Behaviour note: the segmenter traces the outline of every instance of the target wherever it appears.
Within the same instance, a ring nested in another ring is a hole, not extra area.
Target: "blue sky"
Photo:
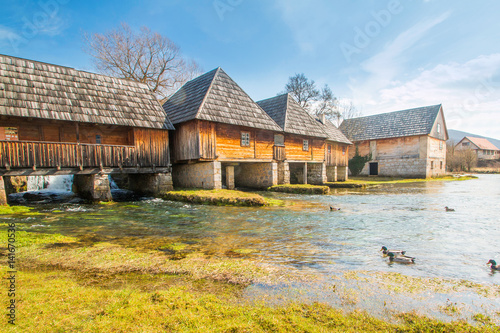
[[[135,29],[145,26],[168,37],[179,45],[185,55],[194,58],[205,72],[220,66],[255,100],[271,97],[282,91],[288,77],[302,72],[320,86],[327,83],[341,100],[351,100],[366,115],[434,104],[443,104],[448,128],[499,138],[500,106],[500,1],[490,0],[477,2],[454,0],[400,0],[334,1],[320,0],[304,1],[282,0],[233,0],[149,1],[3,0],[0,15],[0,53],[93,71],[91,59],[82,50],[82,32],[105,32],[125,22]]]

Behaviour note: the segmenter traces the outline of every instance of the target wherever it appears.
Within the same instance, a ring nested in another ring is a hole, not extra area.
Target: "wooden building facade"
[[[375,175],[395,177],[413,177],[426,178],[444,175],[446,171],[446,142],[448,135],[443,110],[441,105],[430,106],[344,120],[339,128],[354,144],[359,150],[360,155],[371,154],[371,160],[367,162],[361,174],[366,175]],[[356,149],[351,149],[350,158],[354,155]]]
[[[76,70],[71,68],[0,55],[0,175],[6,177],[13,176],[73,174],[99,183],[100,190],[90,194],[91,199],[110,200],[109,186],[105,189],[107,175],[111,173],[150,174],[164,189],[172,186],[168,131],[174,129],[159,103],[146,85],[139,83]]]
[[[488,140],[484,138],[480,138],[476,137],[466,136],[455,145],[455,150],[461,150],[472,149],[476,153],[477,159],[489,160],[493,160],[500,159],[500,149],[498,148]]]
[[[281,129],[222,69],[218,68],[189,81],[162,106],[177,129],[170,134],[173,163],[174,185],[182,187],[198,187],[210,189],[227,188],[231,189],[235,186],[261,188],[277,184],[277,164],[274,156],[280,153],[274,142],[275,136]]]
[[[307,111],[300,106],[290,94],[284,94],[275,97],[263,100],[257,102],[282,129],[280,143],[284,149],[284,154],[278,159],[279,163],[279,183],[290,183],[295,184],[300,183],[322,184],[327,181],[327,161],[326,157],[327,147],[326,140],[329,136],[326,131],[325,125],[319,122],[309,115]],[[330,161],[334,160],[330,156]]]
[[[328,182],[345,181],[348,179],[348,171],[349,149],[352,145],[352,141],[351,143],[340,130],[322,115],[318,120],[320,123],[324,125],[324,129],[328,136],[325,145],[325,156],[327,179]]]

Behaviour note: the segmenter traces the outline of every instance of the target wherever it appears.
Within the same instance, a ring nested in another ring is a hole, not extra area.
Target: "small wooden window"
[[[441,151],[443,148],[443,141],[440,141],[439,148]]]
[[[241,146],[250,146],[250,133],[248,132],[241,132]]]
[[[434,163],[435,162],[431,161],[431,169],[434,169]]]
[[[274,137],[274,145],[277,146],[284,146],[284,135],[280,134],[275,134]]]
[[[342,155],[345,155],[346,153],[346,147],[344,147],[346,146],[342,147]]]
[[[303,151],[308,151],[309,149],[308,140],[303,140]]]
[[[328,145],[328,154],[331,154],[331,149],[332,151],[331,146],[331,145]]]
[[[440,169],[443,169],[443,163],[444,162],[440,161]]]
[[[463,141],[462,146],[469,146],[469,142],[464,142]]]
[[[438,123],[437,126],[437,132],[438,134],[441,133],[441,124]]]
[[[96,144],[100,144],[103,142],[101,142],[102,140],[101,135],[96,135],[95,140],[96,138]]]

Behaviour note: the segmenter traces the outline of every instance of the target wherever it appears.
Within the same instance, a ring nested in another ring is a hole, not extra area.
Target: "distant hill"
[[[487,139],[498,148],[500,148],[500,140],[496,139],[466,132],[455,130],[449,129],[448,132],[449,138],[448,142],[453,141],[455,144],[459,142],[463,137],[468,136],[474,137],[485,138]]]

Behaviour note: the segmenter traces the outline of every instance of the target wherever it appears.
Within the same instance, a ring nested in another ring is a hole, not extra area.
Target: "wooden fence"
[[[5,168],[62,168],[121,167],[135,167],[139,165],[142,167],[151,167],[154,162],[161,163],[166,161],[167,165],[156,164],[155,166],[168,166],[169,156],[163,157],[151,158],[151,154],[147,154],[145,159],[144,152],[138,152],[135,146],[110,145],[45,142],[19,141],[2,141],[0,143],[0,167]]]

